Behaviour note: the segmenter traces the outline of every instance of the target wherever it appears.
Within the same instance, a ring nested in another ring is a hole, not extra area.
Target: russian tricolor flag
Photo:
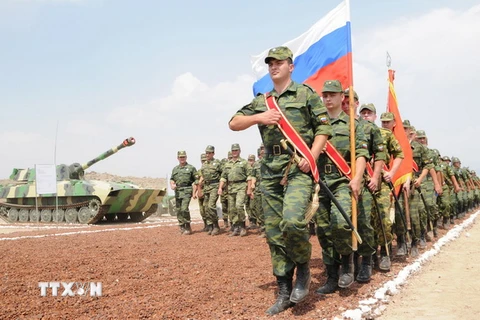
[[[336,79],[342,83],[343,88],[347,88],[353,84],[352,73],[351,69],[352,63],[351,31],[349,1],[345,0],[333,10],[315,24],[307,31],[295,39],[287,42],[283,45],[289,47],[293,53],[295,67],[292,76],[293,80],[300,83],[305,83],[314,88],[317,92],[321,92],[324,81]],[[268,53],[269,48],[262,53],[251,58],[252,68],[258,79],[253,86],[254,95],[271,91],[273,87],[273,84],[268,73],[268,67],[265,63],[264,60]]]

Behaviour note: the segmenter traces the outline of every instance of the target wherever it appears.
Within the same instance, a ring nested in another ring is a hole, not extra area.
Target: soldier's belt
[[[239,183],[244,182],[246,182],[246,180],[237,180],[235,181],[228,181],[229,184]]]
[[[219,179],[215,179],[217,180],[213,180],[205,181],[205,184],[210,185],[208,184],[219,183]]]
[[[326,165],[322,166],[319,168],[321,173],[327,174],[336,173],[340,173],[340,172],[335,164],[324,164]]]
[[[190,184],[180,184],[178,185],[176,186],[178,187],[182,187],[180,188],[188,187],[192,187],[192,185]]]
[[[288,154],[281,145],[274,145],[270,146],[265,146],[264,149],[264,154],[267,155],[272,155],[277,156],[281,155]]]

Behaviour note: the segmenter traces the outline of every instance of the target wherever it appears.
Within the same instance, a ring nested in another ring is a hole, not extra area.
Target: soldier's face
[[[271,79],[275,82],[275,81],[279,81],[284,80],[290,77],[291,72],[293,72],[293,70],[294,66],[287,61],[289,60],[281,60],[271,59],[268,63],[268,68]]]
[[[367,109],[363,109],[360,113],[360,115],[363,119],[368,121],[375,122],[377,115],[373,112],[372,111]]]
[[[324,92],[323,91],[322,96],[324,103],[328,110],[329,109],[335,109],[341,107],[344,99],[344,94],[340,92]]]
[[[182,156],[177,158],[180,164],[185,164],[187,160],[187,157],[186,156]]]
[[[382,126],[383,128],[388,129],[392,131],[395,125],[395,124],[394,120],[390,120],[392,121],[382,121]]]
[[[233,159],[237,159],[238,158],[240,154],[240,150],[234,150],[230,151],[232,152],[232,157]]]
[[[345,96],[345,97],[342,102],[342,109],[345,113],[349,114],[350,107],[349,102],[350,104],[350,97]],[[358,107],[359,103],[359,101],[358,100],[354,100],[354,112],[356,115],[356,111]]]
[[[208,161],[212,160],[214,156],[214,152],[206,152],[206,156]]]
[[[416,140],[423,145],[426,145],[427,143],[426,138],[424,137],[418,138],[417,136]]]

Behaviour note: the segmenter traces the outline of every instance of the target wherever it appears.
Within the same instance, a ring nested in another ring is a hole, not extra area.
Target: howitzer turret
[[[122,149],[134,145],[136,140],[132,137],[126,139],[119,145],[110,149],[91,160],[86,163],[82,165],[75,163],[69,166],[70,179],[83,179],[84,171],[96,163],[105,159]]]
[[[129,183],[118,183],[84,179],[84,171],[97,162],[103,160],[122,149],[135,144],[135,139],[130,137],[117,146],[110,149],[84,164],[75,163],[70,165],[58,165],[56,169],[57,187],[57,194],[38,195],[36,191],[35,169],[14,169],[10,178],[17,183],[0,188],[0,198],[5,198],[6,202],[0,203],[0,217],[9,222],[39,222],[96,223],[104,218],[109,221],[117,220],[139,222],[156,212],[159,204],[166,193],[166,189],[144,189]]]

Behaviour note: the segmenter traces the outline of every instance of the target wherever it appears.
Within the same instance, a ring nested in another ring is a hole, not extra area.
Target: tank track
[[[0,203],[0,218],[8,223],[17,223],[18,221],[13,222],[9,220],[8,215],[8,211],[10,208],[31,210],[36,208],[35,206],[27,205],[23,205],[7,203]],[[153,204],[147,212],[130,213],[130,221],[136,222],[140,222],[146,219],[157,211],[158,204]],[[105,215],[108,211],[110,207],[105,205],[100,205],[97,213],[90,218],[86,224],[94,224],[100,221]],[[58,209],[62,209],[65,210],[71,208],[75,209],[88,208],[92,200],[66,205],[58,205]],[[39,211],[44,209],[53,210],[57,209],[57,206],[47,205],[38,207]],[[52,220],[49,222],[44,223],[56,223]],[[77,222],[81,223],[77,216]],[[62,223],[66,223],[65,219]],[[39,221],[35,223],[39,223]]]

